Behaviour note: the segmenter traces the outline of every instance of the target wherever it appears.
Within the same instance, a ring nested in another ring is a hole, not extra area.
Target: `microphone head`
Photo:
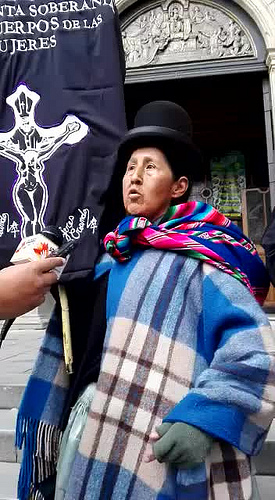
[[[42,258],[46,258],[49,256],[55,251],[62,246],[63,240],[62,232],[58,228],[54,226],[47,226],[37,234],[23,238],[16,249],[10,261],[14,264],[18,264],[28,262],[39,260]]]
[[[39,234],[41,234],[47,238],[59,247],[62,245],[63,241],[63,237],[61,232],[60,229],[54,226],[47,226],[41,230]]]

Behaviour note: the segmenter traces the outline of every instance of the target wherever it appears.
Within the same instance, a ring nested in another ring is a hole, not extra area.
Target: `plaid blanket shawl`
[[[54,311],[44,338],[31,376],[23,396],[17,418],[16,439],[16,445],[20,450],[24,445],[24,449],[18,484],[18,499],[25,500],[32,498],[38,500],[43,498],[39,493],[38,484],[55,473],[62,432],[60,428],[60,424],[69,386],[69,377],[66,372],[63,353],[62,327],[60,318]]]
[[[70,479],[66,500],[86,499],[123,500],[247,500],[252,497],[249,456],[259,452],[263,443],[267,429],[274,415],[275,349],[274,337],[265,314],[247,289],[239,281],[207,264],[174,253],[148,249],[136,251],[125,264],[115,263],[109,276],[108,308],[108,322],[102,367],[96,391]],[[182,421],[196,426],[215,437],[217,441],[205,463],[191,470],[178,470],[155,461],[148,464],[142,461],[150,432],[163,421]]]
[[[273,336],[265,316],[249,292],[240,281],[200,261],[172,252],[147,249],[145,252],[132,250],[133,258],[122,264],[112,262],[107,305],[108,324],[102,368],[97,391],[75,464],[68,493],[68,498],[136,499],[168,499],[207,498],[211,487],[212,498],[249,499],[249,464],[246,456],[258,452],[274,412],[272,393],[273,377]],[[17,495],[20,500],[31,498],[42,499],[38,484],[55,472],[61,434],[60,423],[69,385],[64,365],[60,318],[53,314],[20,407],[17,423],[16,445],[24,450]],[[169,470],[157,463],[143,464],[142,456],[150,431],[165,417],[172,421],[181,420],[195,425],[224,440],[223,445],[216,445],[208,462],[196,471],[188,472]],[[111,259],[104,258],[98,267],[98,274],[111,270]],[[224,468],[223,462],[234,463],[234,468]],[[223,498],[218,496],[220,486],[226,494]],[[234,497],[232,490],[244,493]],[[255,275],[249,281],[255,283]]]

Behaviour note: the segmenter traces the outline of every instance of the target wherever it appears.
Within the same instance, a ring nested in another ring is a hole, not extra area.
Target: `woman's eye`
[[[134,165],[128,165],[127,170],[127,172],[132,171],[134,169]]]
[[[146,168],[147,168],[147,171],[149,169],[150,170],[155,168],[155,165],[153,164],[148,164]]]

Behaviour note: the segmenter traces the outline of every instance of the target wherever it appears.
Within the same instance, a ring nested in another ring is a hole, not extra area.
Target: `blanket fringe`
[[[28,500],[45,500],[43,495],[37,489],[36,491],[33,485],[31,485],[30,496],[29,494]]]
[[[18,498],[21,500],[43,500],[41,493],[36,489],[37,485],[55,473],[62,433],[56,426],[47,424],[31,418],[27,418],[19,414],[17,420],[15,446],[19,449],[24,448],[23,458],[21,466],[18,484]]]

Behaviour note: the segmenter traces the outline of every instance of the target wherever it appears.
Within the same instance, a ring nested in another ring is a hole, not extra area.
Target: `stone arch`
[[[246,11],[257,25],[261,33],[266,45],[267,50],[274,49],[275,47],[275,32],[274,28],[275,8],[271,6],[267,0],[233,0],[233,2],[240,6],[244,11]],[[273,15],[271,14],[273,9]]]
[[[263,70],[265,66],[266,48],[258,28],[240,8],[230,9],[229,2],[222,0],[218,2],[211,0],[157,0],[139,4],[122,16],[122,32],[128,76],[132,81],[140,78],[143,79],[151,72],[150,68],[154,67],[154,78],[162,78],[165,73],[173,78],[175,65],[182,75],[186,76],[190,73],[191,77],[196,71],[203,72],[232,72],[247,71],[247,66]]]
[[[127,81],[132,82],[144,81],[150,79],[172,79],[177,78],[179,74],[185,78],[205,74],[216,74],[235,73],[253,71],[262,71],[266,69],[266,46],[259,29],[250,16],[239,7],[228,0],[146,0],[145,2],[133,3],[125,12],[121,12],[121,25],[127,72]]]
[[[233,0],[233,2],[241,7],[252,19],[255,22],[259,29],[265,42],[267,49],[275,49],[275,32],[274,28],[275,8],[271,6],[269,0]],[[117,7],[120,14],[128,8],[138,3],[138,0],[116,0]],[[273,10],[273,16],[272,13],[272,8]]]

